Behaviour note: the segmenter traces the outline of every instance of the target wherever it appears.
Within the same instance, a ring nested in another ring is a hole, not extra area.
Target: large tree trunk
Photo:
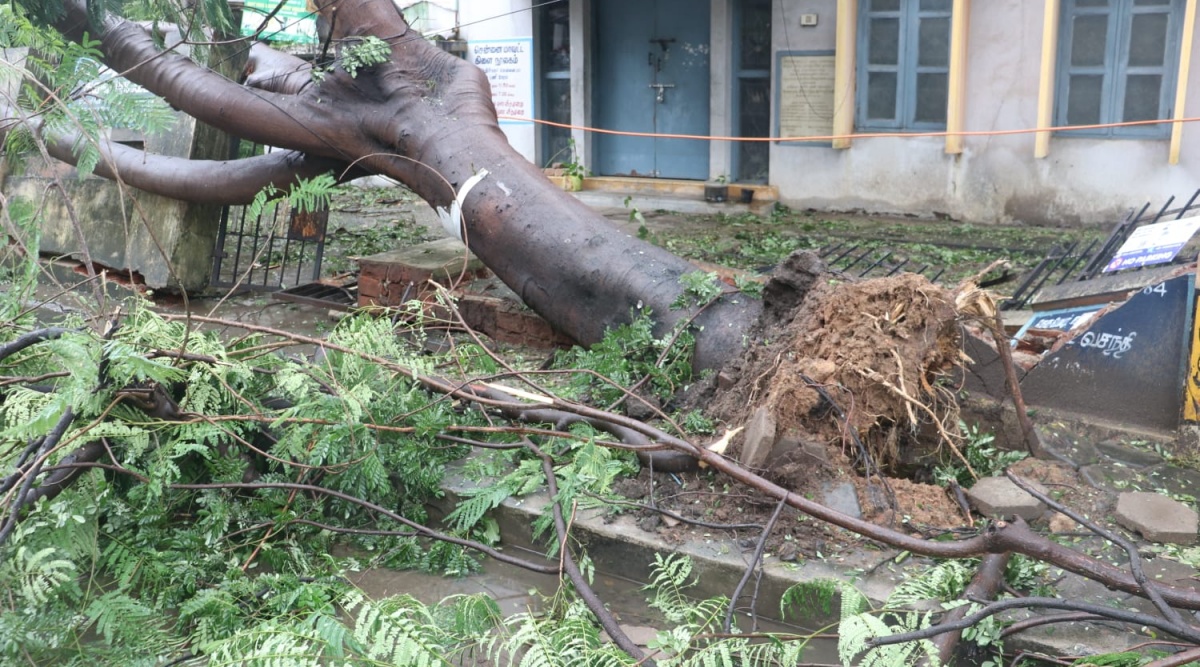
[[[534,310],[564,332],[586,345],[598,340],[607,328],[629,320],[630,312],[641,305],[652,309],[662,332],[680,320],[695,315],[695,309],[670,310],[682,291],[679,276],[697,270],[691,263],[628,234],[553,185],[510,146],[498,126],[487,79],[477,67],[441,51],[410,29],[392,3],[346,0],[322,3],[321,14],[332,26],[333,40],[344,40],[343,51],[359,37],[373,35],[391,44],[391,60],[351,76],[339,68],[318,84],[307,84],[306,66],[295,59],[256,47],[252,60],[254,90],[225,79],[179,55],[162,53],[142,27],[111,16],[100,26],[88,26],[84,3],[75,0],[55,27],[74,40],[99,31],[106,64],[196,118],[242,138],[298,151],[309,167],[320,159],[399,179],[432,205],[447,207],[466,180],[485,169],[489,174],[465,198],[462,236],[472,251]],[[698,314],[696,367],[713,369],[741,347],[744,332],[760,310],[759,302],[731,292]],[[140,179],[133,168],[120,173],[133,186],[199,201],[212,201],[215,192],[232,193],[235,182],[213,184],[214,168],[202,174],[198,166],[170,171],[154,170],[156,177]],[[253,182],[279,182],[279,162],[270,177],[254,178]],[[186,187],[203,177],[211,180],[202,186]]]

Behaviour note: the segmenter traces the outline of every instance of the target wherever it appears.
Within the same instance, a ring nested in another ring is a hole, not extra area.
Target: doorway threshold
[[[704,181],[637,177],[604,176],[596,177],[589,176],[583,180],[581,191],[573,193],[582,201],[592,207],[618,207],[628,205],[623,201],[628,197],[634,198],[632,204],[644,209],[661,209],[687,213],[715,213],[762,212],[774,206],[778,199],[778,189],[773,185],[729,183],[727,201],[706,201],[705,185],[713,185]]]

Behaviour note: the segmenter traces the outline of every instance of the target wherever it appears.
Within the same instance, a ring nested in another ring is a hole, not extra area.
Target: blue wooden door
[[[709,130],[710,54],[711,50],[709,0],[604,0],[594,2],[596,37],[593,102],[597,127],[622,131],[663,134],[707,135]],[[602,175],[622,175],[705,180],[708,176],[709,148],[707,141],[598,134],[595,143],[594,171]]]

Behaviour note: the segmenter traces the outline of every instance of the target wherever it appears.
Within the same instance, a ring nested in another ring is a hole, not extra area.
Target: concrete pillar
[[[710,136],[734,136],[732,87],[734,49],[733,20],[733,10],[730,0],[711,0],[710,101]],[[709,179],[731,174],[733,149],[730,141],[711,141],[710,146],[710,156]]]
[[[570,63],[571,124],[577,127],[590,127],[593,119],[591,102],[592,60],[593,47],[592,28],[592,0],[570,0]],[[578,162],[591,169],[592,134],[578,128],[571,131],[578,154]]]

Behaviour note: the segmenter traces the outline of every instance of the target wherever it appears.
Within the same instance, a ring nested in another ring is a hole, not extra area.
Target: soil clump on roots
[[[958,452],[960,433],[956,384],[962,376],[962,332],[955,294],[914,273],[861,281],[831,271],[812,253],[795,253],[782,263],[764,289],[764,315],[753,331],[744,355],[724,369],[718,378],[721,390],[713,396],[707,412],[730,428],[743,427],[725,452],[784,487],[820,500],[831,488],[853,484],[864,517],[885,524],[911,523],[913,528],[958,526],[965,522],[959,505],[940,487],[929,484],[931,466]]]

